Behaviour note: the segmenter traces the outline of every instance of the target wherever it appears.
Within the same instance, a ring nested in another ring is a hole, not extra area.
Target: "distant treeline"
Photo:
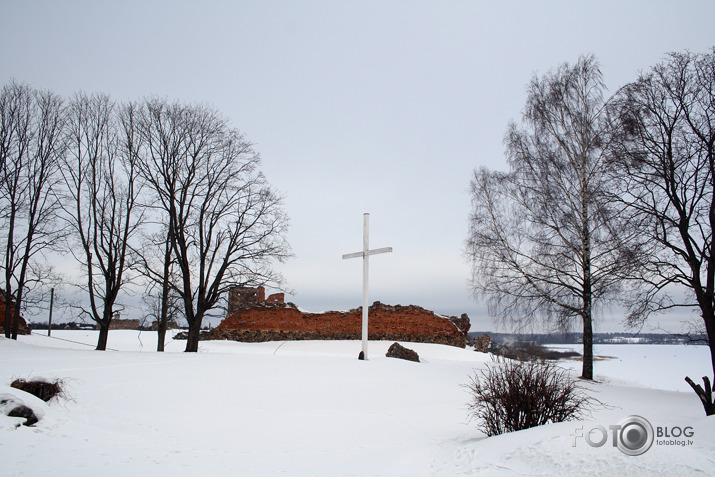
[[[64,323],[52,323],[52,330],[96,330],[97,326],[94,324],[78,322],[68,322]],[[48,330],[48,324],[46,323],[30,323],[31,330]],[[143,331],[152,331],[152,325],[140,325],[136,330]],[[205,324],[201,329],[211,329],[210,324]],[[185,326],[179,329],[188,329]]]
[[[687,337],[662,333],[594,333],[593,344],[708,344],[704,334]],[[505,333],[488,332],[469,332],[470,339],[486,334],[490,335],[492,342],[498,344],[512,342],[528,342],[542,344],[582,344],[582,335],[578,333],[529,334]]]
[[[76,322],[66,322],[64,323],[53,323],[51,329],[54,330],[94,330],[98,329],[96,324],[92,323]],[[46,323],[30,323],[31,330],[48,330],[48,324]],[[143,331],[151,331],[151,325],[145,326],[140,325],[137,329]]]
[[[92,330],[96,329],[96,325],[92,324],[85,323],[71,322],[65,323],[53,323],[51,330]],[[30,327],[34,330],[48,330],[48,323],[30,323]]]

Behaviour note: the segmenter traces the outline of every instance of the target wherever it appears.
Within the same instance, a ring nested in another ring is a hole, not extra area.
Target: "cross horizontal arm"
[[[392,247],[387,247],[383,248],[375,249],[367,251],[367,255],[372,255],[392,252]]]
[[[342,258],[345,259],[356,258],[363,257],[367,255],[372,255],[393,252],[392,247],[369,250],[366,252],[357,252],[343,255]]]

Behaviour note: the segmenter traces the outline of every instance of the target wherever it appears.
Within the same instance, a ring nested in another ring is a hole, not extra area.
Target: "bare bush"
[[[46,402],[57,396],[64,396],[64,381],[59,379],[49,381],[41,379],[31,380],[26,380],[21,378],[19,379],[15,379],[11,384],[12,387],[31,394],[41,399]]]
[[[552,350],[539,343],[527,342],[517,342],[517,343],[494,345],[491,353],[504,358],[515,359],[521,361],[534,361],[543,362],[547,360],[558,360],[564,358],[571,358],[582,357],[579,353],[572,351],[560,351]]]
[[[574,420],[586,413],[593,399],[586,395],[567,371],[550,364],[531,361],[526,362],[507,360],[496,362],[472,376],[469,383],[465,385],[473,398],[467,407],[471,418],[478,420],[478,428],[488,436],[492,436],[546,424]]]

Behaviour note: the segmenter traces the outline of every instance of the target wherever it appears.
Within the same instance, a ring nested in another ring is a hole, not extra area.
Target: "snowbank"
[[[448,346],[418,343],[405,344],[419,353],[421,364],[384,357],[391,342],[370,342],[370,361],[357,361],[360,341],[269,342],[265,343],[201,342],[199,354],[182,353],[184,342],[170,341],[165,353],[155,353],[155,332],[110,331],[107,352],[95,352],[96,331],[53,332],[52,339],[40,334],[22,337],[18,343],[0,337],[0,384],[7,385],[14,377],[41,377],[67,379],[69,399],[47,403],[44,418],[33,428],[8,426],[6,416],[0,416],[0,454],[4,475],[53,475],[92,476],[160,475],[335,476],[576,475],[672,475],[715,474],[715,422],[705,416],[693,392],[679,392],[665,385],[658,351],[670,348],[618,345],[603,351],[620,358],[595,363],[599,382],[586,384],[591,393],[605,404],[584,421],[550,425],[487,439],[466,418],[467,391],[461,387],[472,373],[490,361],[488,355]],[[691,445],[654,445],[642,456],[630,457],[609,444],[593,448],[578,434],[600,424],[607,428],[629,414],[644,416],[656,428],[692,427]],[[678,362],[669,364],[673,375],[702,367],[700,353],[678,354]],[[2,387],[0,394],[13,389]]]

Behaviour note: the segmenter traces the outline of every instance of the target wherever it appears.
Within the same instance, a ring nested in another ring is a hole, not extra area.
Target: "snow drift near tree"
[[[325,476],[584,475],[672,475],[715,474],[715,435],[712,418],[706,418],[694,393],[679,390],[681,382],[665,383],[658,377],[668,373],[679,376],[707,371],[707,349],[694,347],[621,345],[606,350],[620,360],[596,361],[597,382],[584,384],[590,393],[608,406],[596,409],[588,420],[548,425],[486,439],[467,418],[465,384],[471,374],[491,360],[486,354],[442,345],[411,343],[406,345],[419,353],[421,364],[384,357],[391,342],[370,342],[370,361],[358,361],[359,341],[268,342],[264,343],[201,342],[199,354],[182,353],[185,342],[169,341],[166,354],[155,353],[156,333],[121,331],[110,332],[108,347],[117,351],[95,352],[96,331],[54,332],[52,338],[37,334],[12,341],[0,338],[0,393],[13,392],[9,385],[13,378],[66,378],[68,398],[43,403],[44,418],[34,427],[16,427],[17,419],[0,416],[0,453],[4,475],[18,475],[127,476],[172,475]],[[644,416],[655,427],[692,426],[692,446],[656,445],[640,457],[629,457],[610,445],[591,447],[575,433],[576,427],[610,426],[629,414]],[[686,359],[658,360],[657,356],[677,355],[687,348]]]

